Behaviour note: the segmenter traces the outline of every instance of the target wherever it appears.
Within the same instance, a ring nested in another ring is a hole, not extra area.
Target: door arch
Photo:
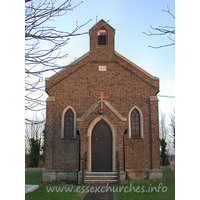
[[[95,126],[99,121],[103,120],[109,127],[111,131],[112,135],[112,171],[116,171],[115,156],[116,158],[115,143],[115,138],[117,135],[116,129],[115,128],[111,121],[105,116],[103,115],[99,115],[101,116],[96,117],[91,123],[88,128],[87,134],[88,138],[88,158],[87,167],[87,171],[92,171],[92,133]]]
[[[94,126],[92,133],[92,141],[91,145],[92,153],[92,171],[98,172],[103,171],[101,172],[112,171],[112,133],[110,128],[106,122],[102,119]]]

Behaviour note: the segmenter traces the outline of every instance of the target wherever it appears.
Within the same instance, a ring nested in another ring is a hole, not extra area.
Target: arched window
[[[107,45],[107,32],[105,28],[103,26],[98,32],[97,34],[98,38],[98,45]]]
[[[62,116],[62,121],[61,134],[61,138],[75,138],[76,136],[76,114],[73,108],[69,106],[68,107],[64,109]]]
[[[135,107],[132,108],[129,113],[129,137],[132,138],[141,138],[143,137],[142,128],[142,114],[140,110],[140,109],[135,106]]]
[[[140,115],[137,109],[134,109],[131,114],[131,137],[139,137],[141,136],[140,125]]]
[[[71,109],[68,109],[65,114],[64,125],[64,138],[71,138],[73,137],[74,127],[74,115]]]

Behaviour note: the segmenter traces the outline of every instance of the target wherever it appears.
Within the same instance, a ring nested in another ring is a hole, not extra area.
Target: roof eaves
[[[117,52],[115,50],[115,54],[130,64],[140,71],[146,75],[150,78],[154,80],[159,80],[159,78],[154,76],[153,76],[141,68],[137,65],[126,58]]]
[[[89,52],[86,53],[77,59],[73,61],[73,62],[66,66],[61,70],[50,77],[45,79],[45,80],[49,81],[47,80],[50,80],[55,77],[59,74],[63,72],[63,71],[67,69],[67,67],[77,64],[77,63],[89,55]]]

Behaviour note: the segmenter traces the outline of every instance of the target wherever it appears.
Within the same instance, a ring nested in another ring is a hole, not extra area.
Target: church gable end
[[[116,68],[117,67],[121,68],[130,73],[134,76],[137,77],[148,85],[154,87],[158,93],[159,83],[159,79],[151,75],[124,57],[114,50],[114,40],[115,30],[108,24],[103,20],[101,20],[91,28],[89,32],[90,36],[90,51],[79,58],[62,70],[51,77],[46,79],[46,92],[48,93],[49,89],[58,84],[62,81],[78,71],[83,68],[87,65],[92,65],[90,64],[98,63],[98,70],[100,70],[100,67],[106,67],[110,63],[114,63]],[[87,74],[84,75],[87,76]]]
[[[101,20],[89,30],[90,44],[90,51],[79,58],[62,70],[51,77],[46,79],[46,91],[49,96],[47,100],[45,147],[45,169],[43,172],[43,181],[47,181],[65,179],[72,181],[79,181],[84,180],[82,170],[88,173],[103,172],[103,170],[113,173],[117,178],[118,170],[120,170],[120,180],[140,178],[147,178],[151,173],[151,177],[161,178],[162,174],[159,170],[160,166],[159,141],[158,108],[158,100],[156,96],[159,91],[159,79],[150,74],[115,51],[115,29],[110,26],[107,22]],[[106,155],[106,151],[109,151],[107,159],[103,159]],[[118,180],[112,179],[113,184]],[[98,163],[103,164],[100,169]],[[108,144],[103,143],[108,139]],[[104,151],[100,150],[104,147]]]

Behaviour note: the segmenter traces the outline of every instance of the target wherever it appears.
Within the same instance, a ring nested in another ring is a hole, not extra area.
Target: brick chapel
[[[135,64],[115,51],[115,29],[102,19],[89,30],[90,42],[90,51],[51,77],[46,79],[46,91],[49,96],[47,100],[45,145],[45,168],[43,171],[43,181],[55,181],[63,179],[80,183],[91,182],[113,182],[122,181],[126,179],[155,178],[162,178],[162,172],[160,168],[159,137],[158,106],[158,100],[156,96],[159,91],[159,79],[151,75]]]

